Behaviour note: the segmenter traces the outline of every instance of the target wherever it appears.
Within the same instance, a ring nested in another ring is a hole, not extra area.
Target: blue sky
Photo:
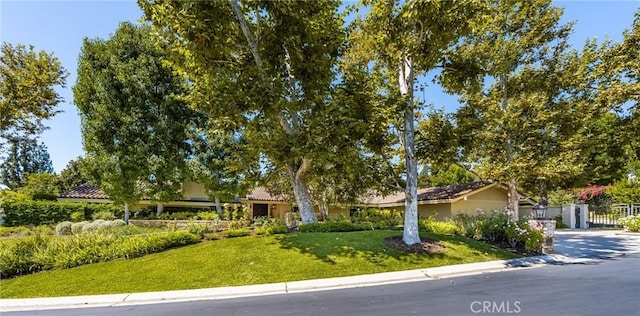
[[[36,49],[54,53],[70,73],[66,88],[58,88],[59,93],[66,101],[59,106],[64,111],[45,123],[51,128],[42,135],[42,139],[47,146],[56,172],[62,171],[68,161],[84,154],[80,129],[80,121],[74,103],[71,89],[76,79],[77,59],[84,37],[93,38],[97,37],[106,38],[113,32],[120,21],[137,21],[142,14],[134,1],[27,1],[0,0],[0,40],[16,44],[34,45]],[[640,0],[632,1],[555,1],[556,5],[566,8],[563,22],[576,21],[571,41],[574,46],[581,47],[586,39],[596,37],[601,40],[607,36],[616,41],[622,40],[622,31],[631,26],[634,13],[640,6]],[[431,87],[425,92],[427,102],[453,112],[457,107],[456,97],[444,95],[437,87]]]

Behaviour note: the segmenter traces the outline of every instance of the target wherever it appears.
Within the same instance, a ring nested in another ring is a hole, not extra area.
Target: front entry
[[[254,218],[259,217],[267,217],[268,215],[268,204],[254,204],[253,207],[253,216]]]

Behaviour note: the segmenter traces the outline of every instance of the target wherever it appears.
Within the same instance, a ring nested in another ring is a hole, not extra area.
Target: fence
[[[631,204],[613,204],[608,207],[598,208],[589,208],[589,227],[619,227],[619,219],[623,217],[635,215],[640,215],[640,203],[635,203]]]

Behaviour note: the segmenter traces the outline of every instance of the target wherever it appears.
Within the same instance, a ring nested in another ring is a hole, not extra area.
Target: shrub
[[[562,219],[562,215],[560,214],[554,218],[556,222],[556,224],[555,228],[558,229],[562,229],[569,228],[569,225],[563,223]]]
[[[431,217],[430,218],[420,219],[418,225],[419,223],[419,229],[422,231],[440,234],[445,234],[450,235],[459,234],[460,230],[456,223],[452,221],[438,221]]]
[[[23,226],[13,227],[6,227],[0,226],[0,236],[27,236],[31,234],[31,230],[28,228]]]
[[[218,220],[220,219],[220,215],[216,212],[215,211],[212,211],[208,212],[198,212],[197,215],[198,218],[204,220]]]
[[[256,227],[262,227],[266,225],[267,226],[269,225],[270,217],[265,216],[261,216],[253,219],[253,226]]]
[[[326,222],[319,222],[315,223],[303,224],[299,226],[299,232],[344,232],[357,231],[370,230],[371,228],[370,224],[362,223],[354,223],[342,221],[330,221]]]
[[[217,240],[218,238],[218,234],[216,233],[205,233],[204,235],[205,239],[210,240]]]
[[[14,242],[3,244],[0,248],[0,274],[3,278],[32,273],[44,270],[75,267],[84,264],[107,261],[123,258],[133,258],[175,247],[194,243],[198,241],[198,237],[185,231],[166,233],[156,233],[143,236],[133,236],[119,237],[112,232],[93,232],[64,238],[40,235],[36,235],[21,239]]]
[[[72,233],[73,234],[77,234],[83,231],[84,226],[88,224],[90,222],[86,221],[81,221],[83,222],[73,223],[71,227]]]
[[[95,231],[99,229],[100,228],[100,224],[104,222],[104,221],[101,222],[95,221],[91,222],[89,222],[82,227],[82,232],[86,232]]]
[[[158,215],[158,219],[165,220],[192,220],[196,219],[196,213],[192,212],[177,212],[173,213],[164,213],[159,216]]]
[[[127,225],[125,221],[121,219],[116,219],[112,221],[111,222],[111,227],[116,227],[123,226]]]
[[[116,219],[116,218],[113,212],[107,211],[99,211],[94,213],[93,212],[92,219],[95,220],[101,219],[106,220],[111,220]]]
[[[634,216],[628,216],[620,219],[619,221],[620,225],[622,225],[626,231],[633,232],[639,232],[640,230],[640,215],[636,215]]]
[[[368,208],[356,211],[351,217],[351,221],[354,223],[372,223],[375,228],[382,229],[391,229],[403,224],[402,213],[394,209],[382,209]]]
[[[69,221],[65,221],[60,223],[56,226],[56,234],[59,235],[68,235],[72,234],[72,227],[73,223]]]
[[[472,216],[465,214],[460,214],[454,217],[454,221],[459,229],[459,234],[468,238],[477,239],[482,239],[482,234],[481,229],[479,226],[479,222]]]
[[[113,213],[118,217],[122,216],[123,212],[120,208],[110,204],[99,204],[68,202],[44,201],[17,201],[13,202],[9,201],[3,203],[5,226],[24,226],[31,225],[52,224],[72,220],[72,214],[77,213],[76,219],[81,220],[86,218],[90,218],[93,213],[101,211],[109,211]],[[80,217],[80,212],[85,215]]]
[[[249,226],[249,222],[244,220],[235,220],[230,222],[229,221],[228,228],[231,229],[240,229],[245,228]]]
[[[187,231],[197,236],[202,239],[203,237],[204,239],[204,234],[209,230],[208,226],[205,224],[198,224],[191,222],[187,224]]]
[[[223,220],[236,221],[241,220],[245,220],[249,219],[249,215],[248,210],[245,205],[233,204],[225,204],[224,207],[224,211],[222,215]]]
[[[70,217],[72,222],[77,222],[84,221],[85,219],[85,215],[84,211],[75,211],[71,213]]]
[[[54,234],[54,230],[49,226],[47,225],[40,225],[33,228],[33,233],[36,234],[48,235],[52,235]]]
[[[263,235],[267,236],[277,234],[284,234],[288,233],[288,229],[283,225],[279,225],[281,226],[273,226],[256,228],[254,231],[256,235]]]
[[[230,238],[246,236],[250,235],[250,230],[246,228],[243,228],[239,229],[228,229],[222,232],[222,235],[226,238]]]

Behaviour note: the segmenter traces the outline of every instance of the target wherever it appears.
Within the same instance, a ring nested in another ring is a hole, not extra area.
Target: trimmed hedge
[[[109,212],[114,213],[117,219],[123,217],[123,211],[120,207],[109,204],[99,204],[68,202],[42,201],[23,201],[21,202],[7,202],[1,205],[4,212],[4,226],[19,226],[49,224],[53,224],[71,220],[71,213],[78,212],[84,213],[84,219],[91,219],[94,213],[105,212]]]
[[[358,231],[371,230],[372,228],[371,223],[354,223],[343,221],[329,221],[327,222],[319,222],[315,223],[303,224],[299,226],[299,231],[304,233],[305,232],[345,232]]]

